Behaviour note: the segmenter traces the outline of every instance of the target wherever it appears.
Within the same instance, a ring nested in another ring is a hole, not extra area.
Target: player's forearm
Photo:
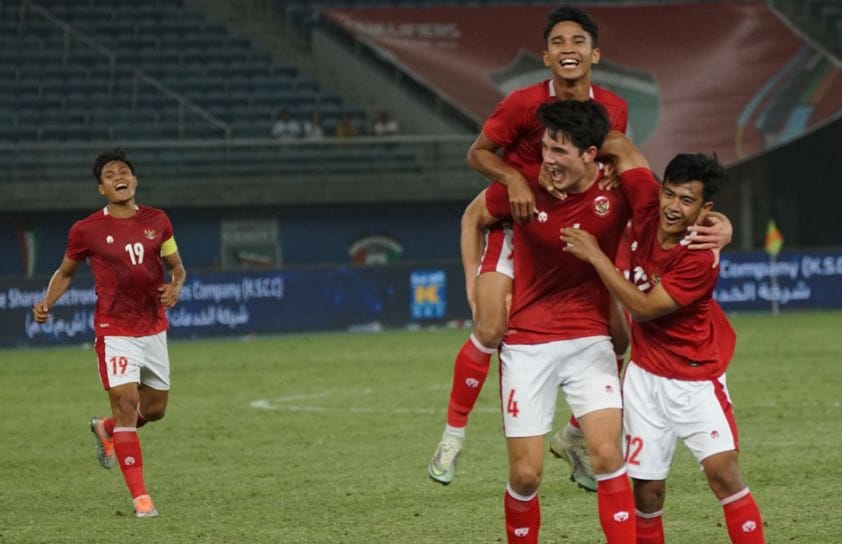
[[[600,278],[608,290],[626,309],[633,318],[638,321],[644,321],[651,318],[648,311],[647,296],[621,274],[605,254],[601,253],[599,257],[593,260],[592,263]]]
[[[43,301],[47,308],[48,309],[52,307],[63,295],[67,290],[72,282],[73,276],[69,275],[60,268],[58,268],[51,278],[46,291]]]
[[[170,270],[171,275],[171,282],[181,287],[185,283],[187,276],[186,271],[183,265],[180,263]]]
[[[470,167],[487,178],[500,183],[508,187],[513,179],[519,179],[523,177],[521,173],[515,168],[506,163],[495,153],[487,149],[471,149],[468,154],[468,163]]]

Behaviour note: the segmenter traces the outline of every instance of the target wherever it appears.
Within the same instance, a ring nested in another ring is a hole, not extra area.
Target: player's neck
[[[572,100],[585,101],[590,98],[591,84],[591,80],[589,76],[572,81],[565,80],[555,77],[553,79],[553,86],[557,100]]]
[[[663,250],[669,250],[680,242],[684,237],[684,235],[678,234],[671,234],[662,229],[658,228],[657,237],[659,244]]]
[[[119,219],[132,217],[136,212],[137,208],[133,199],[125,202],[109,202],[107,207],[109,215]]]
[[[573,184],[567,192],[574,194],[582,193],[588,190],[597,180],[600,173],[599,169],[595,163],[592,162],[587,164],[586,163],[585,172],[578,181]]]

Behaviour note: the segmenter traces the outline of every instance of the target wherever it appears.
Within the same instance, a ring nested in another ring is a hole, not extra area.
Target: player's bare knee
[[[595,474],[606,474],[614,472],[622,468],[624,463],[618,446],[611,441],[605,441],[589,447],[589,454],[593,470]]]
[[[504,322],[502,325],[495,323],[479,322],[475,324],[473,333],[475,338],[480,344],[488,349],[497,349],[502,342],[506,327]]]
[[[664,481],[634,480],[633,484],[635,505],[636,509],[644,513],[650,514],[663,509],[666,487]]]
[[[527,496],[536,492],[541,482],[541,470],[530,466],[516,466],[511,469],[510,479],[509,483],[513,490],[519,494]]]

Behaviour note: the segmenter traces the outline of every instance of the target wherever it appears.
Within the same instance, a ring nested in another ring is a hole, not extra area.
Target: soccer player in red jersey
[[[599,62],[600,52],[597,46],[598,26],[587,13],[575,7],[563,6],[548,14],[543,36],[546,47],[543,58],[552,75],[551,79],[514,91],[505,98],[487,120],[468,154],[468,164],[480,173],[507,186],[512,216],[516,221],[529,222],[536,206],[533,191],[541,165],[541,140],[544,130],[536,115],[537,108],[544,103],[570,99],[582,101],[593,99],[607,110],[612,128],[625,132],[627,125],[627,106],[624,99],[591,83],[591,66]],[[463,254],[463,263],[466,268],[466,286],[474,324],[471,336],[463,345],[456,357],[446,425],[441,441],[428,467],[428,473],[433,480],[446,485],[454,479],[457,457],[462,448],[468,417],[473,408],[488,374],[491,355],[496,352],[505,333],[509,299],[512,292],[512,229],[509,221],[489,226],[485,234],[485,248],[479,268]],[[574,476],[580,485],[595,491],[596,484],[571,451],[570,461],[574,466]],[[614,319],[617,353],[624,354],[628,341],[624,320]],[[585,453],[580,433],[576,439],[579,453]],[[549,183],[545,189],[559,196]],[[502,148],[502,157],[495,154]]]
[[[96,159],[93,170],[98,183],[98,190],[108,201],[104,208],[75,223],[69,232],[66,252],[61,264],[50,280],[45,297],[34,305],[33,312],[37,322],[46,323],[51,308],[67,290],[80,264],[88,258],[92,270],[97,296],[94,319],[96,351],[100,377],[110,402],[112,417],[93,418],[89,425],[96,439],[96,451],[99,462],[106,469],[118,462],[134,502],[136,517],[157,517],[158,513],[146,489],[143,474],[143,462],[137,428],[164,417],[170,385],[166,332],[168,324],[165,310],[177,304],[186,273],[177,249],[170,220],[162,210],[135,205],[136,180],[133,166],[121,148],[105,150]],[[165,284],[162,262],[171,270],[171,281]]]
[[[538,115],[546,129],[542,138],[543,162],[556,189],[568,195],[563,201],[538,188],[534,189],[536,217],[530,223],[514,223],[514,269],[516,275],[507,332],[500,351],[501,406],[509,460],[509,477],[504,499],[507,538],[509,543],[537,543],[541,517],[537,493],[543,469],[544,437],[551,429],[559,387],[580,423],[596,477],[599,519],[609,544],[635,543],[632,491],[624,467],[620,444],[622,396],[608,325],[610,296],[593,269],[565,252],[558,232],[566,226],[596,231],[602,250],[613,256],[631,212],[622,192],[600,187],[602,172],[594,158],[610,127],[606,111],[594,101],[565,100],[546,103],[539,108]],[[484,227],[508,216],[511,210],[505,187],[495,182],[467,208],[463,222],[462,247],[468,249],[480,238]]]
[[[679,437],[687,445],[703,469],[711,489],[722,505],[730,541],[736,544],[763,544],[763,523],[757,506],[737,466],[738,437],[730,397],[726,387],[725,372],[733,354],[736,336],[721,308],[711,297],[719,275],[712,252],[687,251],[686,227],[700,222],[712,207],[712,197],[727,178],[724,169],[714,158],[699,154],[679,154],[668,164],[659,190],[647,162],[634,145],[618,133],[613,133],[601,151],[612,157],[624,190],[634,210],[630,279],[619,273],[588,229],[564,229],[561,239],[568,244],[565,250],[592,264],[602,281],[633,317],[631,358],[624,377],[624,421],[627,469],[634,482],[638,544],[662,544],[664,540],[662,517],[666,489],[665,482]]]

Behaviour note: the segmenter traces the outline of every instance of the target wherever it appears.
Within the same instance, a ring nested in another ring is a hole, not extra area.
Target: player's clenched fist
[[[35,303],[33,307],[33,314],[36,322],[40,323],[44,323],[48,320],[49,316],[49,310],[50,310],[45,301],[42,300]]]

